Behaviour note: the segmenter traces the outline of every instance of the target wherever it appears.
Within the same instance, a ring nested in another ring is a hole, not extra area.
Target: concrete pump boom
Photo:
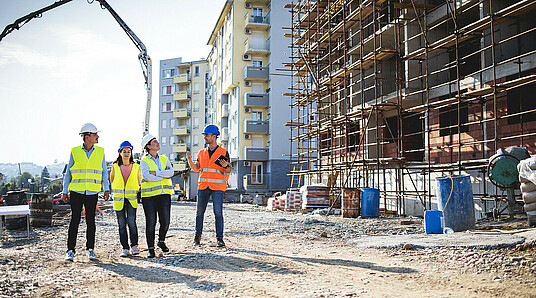
[[[128,26],[105,0],[95,0],[101,4],[101,8],[108,10],[138,49],[140,52],[138,56],[145,80],[145,87],[147,91],[147,95],[146,108],[143,131],[143,137],[149,132],[150,111],[151,105],[152,79],[152,62],[145,46],[142,42]],[[44,12],[48,11],[64,4],[71,2],[73,0],[60,0],[48,6],[17,19],[13,24],[8,24],[0,35],[0,41],[7,35],[16,29],[17,30],[34,18],[40,18]],[[88,1],[91,5],[94,1]]]

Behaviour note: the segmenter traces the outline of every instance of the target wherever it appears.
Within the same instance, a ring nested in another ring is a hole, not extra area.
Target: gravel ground
[[[104,214],[97,219],[96,253],[99,261],[88,261],[85,255],[85,222],[80,225],[75,262],[63,261],[65,250],[69,215],[55,219],[53,227],[32,229],[30,239],[17,239],[26,231],[5,233],[0,251],[0,297],[34,296],[39,297],[123,297],[135,295],[145,297],[209,296],[291,296],[295,297],[350,296],[395,296],[400,297],[437,295],[490,296],[507,296],[534,297],[536,290],[536,245],[532,243],[493,249],[443,248],[420,248],[409,244],[389,249],[357,248],[354,243],[362,237],[422,234],[424,230],[421,218],[401,218],[353,219],[296,212],[268,211],[263,207],[246,204],[224,204],[226,249],[215,247],[214,220],[210,206],[207,210],[202,245],[197,247],[192,245],[196,205],[192,202],[172,202],[172,218],[167,240],[172,252],[164,254],[157,250],[157,259],[147,259],[144,250],[140,256],[119,258],[120,249],[115,212],[104,206]],[[479,223],[479,229],[506,228],[521,228],[526,224],[523,219],[500,223],[488,221]],[[138,210],[138,222],[141,249],[145,247],[145,232],[143,210]]]

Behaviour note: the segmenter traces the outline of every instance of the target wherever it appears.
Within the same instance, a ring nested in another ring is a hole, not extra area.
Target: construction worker
[[[133,147],[129,141],[123,141],[118,149],[119,155],[113,165],[110,177],[112,184],[112,191],[114,195],[113,200],[113,207],[116,212],[119,228],[120,242],[122,246],[122,251],[119,257],[127,257],[129,253],[129,248],[132,248],[132,255],[139,255],[138,242],[138,231],[136,223],[136,213],[138,205],[137,197],[137,193],[140,189],[141,173],[139,165],[134,162],[132,153]],[[131,246],[128,245],[127,224],[130,236]]]
[[[157,138],[147,133],[142,140],[142,145],[147,155],[141,160],[140,165],[143,178],[141,185],[141,192],[142,202],[146,219],[146,236],[149,253],[148,258],[155,258],[155,246],[154,248],[156,220],[157,214],[160,225],[157,246],[164,252],[168,252],[169,250],[165,243],[165,239],[170,223],[171,195],[173,192],[173,186],[170,178],[174,175],[174,171],[168,158],[158,154],[160,147]]]
[[[104,153],[104,149],[95,145],[98,141],[99,137],[97,128],[92,123],[86,123],[81,127],[80,134],[83,140],[83,146],[72,147],[69,161],[63,182],[63,189],[62,198],[65,203],[70,196],[70,202],[72,214],[69,228],[67,245],[68,249],[65,259],[72,262],[75,254],[76,240],[83,206],[85,210],[85,217],[87,226],[86,239],[87,256],[91,260],[97,259],[94,252],[95,236],[95,215],[99,192],[104,188],[104,200],[107,201],[109,197],[109,186],[108,177]]]
[[[217,139],[220,133],[217,125],[208,125],[203,129],[204,143],[209,146],[201,150],[198,154],[197,163],[192,162],[191,152],[187,151],[187,156],[188,162],[192,170],[196,172],[200,172],[198,183],[198,190],[196,214],[196,224],[194,242],[195,245],[200,245],[201,236],[203,227],[204,214],[210,197],[212,197],[216,231],[217,247],[226,247],[223,238],[223,204],[224,192],[226,191],[229,174],[232,170],[228,151],[217,144]]]

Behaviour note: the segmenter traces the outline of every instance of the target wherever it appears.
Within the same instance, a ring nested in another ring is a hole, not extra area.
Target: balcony
[[[187,169],[188,167],[188,163],[186,162],[173,162],[172,164],[174,172],[175,171],[183,171]]]
[[[174,144],[173,147],[173,152],[180,153],[186,153],[188,151],[188,147],[187,144]]]
[[[269,77],[269,67],[244,66],[244,80],[257,81],[268,81]]]
[[[228,104],[223,104],[222,107],[222,117],[228,117],[229,115],[229,113]]]
[[[179,126],[181,127],[177,127],[173,128],[173,135],[179,135],[177,136],[184,135],[189,135],[189,130],[188,126]]]
[[[269,20],[267,17],[263,16],[258,16],[254,15],[250,12],[247,12],[245,16],[245,28],[248,29],[267,30],[269,27]]]
[[[185,74],[174,75],[174,83],[177,84],[182,84],[189,83],[191,79],[190,76],[191,75]]]
[[[190,116],[190,112],[188,108],[179,108],[181,109],[174,110],[173,113],[173,117],[178,118],[188,118]]]
[[[244,147],[244,160],[255,161],[267,161],[269,158],[268,152],[269,153],[268,148],[256,148]]]
[[[245,93],[244,96],[244,107],[268,107],[269,103],[268,96],[268,94],[264,93]]]
[[[268,187],[268,174],[247,174],[243,176],[243,185],[246,190],[252,190],[267,189]]]
[[[190,93],[187,91],[178,91],[180,92],[175,92],[173,96],[173,99],[177,101],[186,101],[190,99],[191,97]]]
[[[229,138],[228,127],[223,127],[221,133],[221,140],[224,141],[228,141]]]
[[[266,55],[270,52],[269,51],[262,43],[265,41],[261,40],[257,43],[252,41],[253,40],[249,38],[245,40],[244,45],[244,54],[255,55]]]
[[[268,125],[268,121],[245,120],[244,120],[244,133],[251,134],[267,134],[269,126]]]

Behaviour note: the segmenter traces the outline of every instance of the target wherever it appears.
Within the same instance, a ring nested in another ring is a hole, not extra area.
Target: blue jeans
[[[149,197],[143,197],[142,200],[145,215],[146,219],[146,233],[147,245],[149,249],[154,249],[155,236],[156,220],[158,214],[158,220],[160,224],[159,233],[159,242],[164,242],[170,223],[170,219],[171,197],[168,193],[155,196]]]
[[[215,218],[216,236],[218,238],[223,238],[223,213],[222,211],[223,207],[223,203],[224,191],[213,191],[208,188],[203,190],[198,190],[197,204],[196,209],[196,234],[201,235],[203,228],[204,215],[210,196],[212,196],[213,206],[213,210]]]
[[[137,209],[132,207],[129,199],[124,199],[124,204],[123,209],[116,212],[119,228],[120,243],[124,249],[129,249],[127,231],[127,226],[128,224],[129,235],[130,233],[131,246],[135,246],[138,245],[138,231],[136,223],[136,213]]]

